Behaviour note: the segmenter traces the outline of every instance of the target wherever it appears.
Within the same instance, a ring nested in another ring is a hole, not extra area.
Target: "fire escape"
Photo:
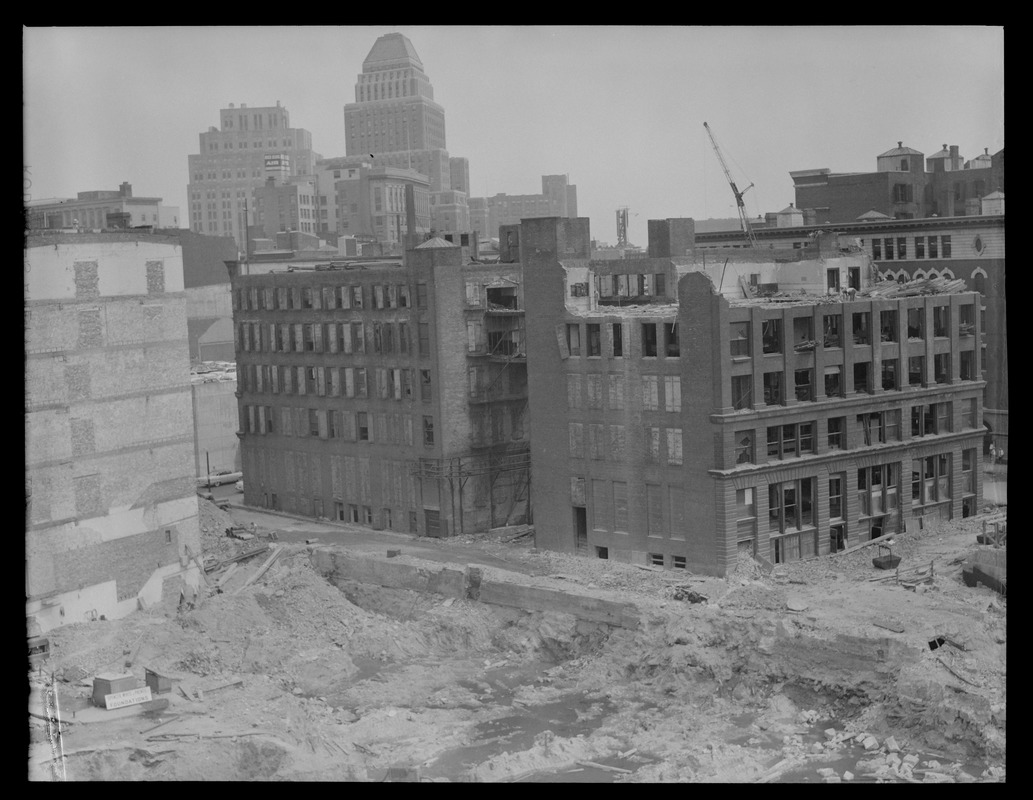
[[[485,305],[467,309],[467,321],[476,324],[477,337],[471,338],[467,353],[473,376],[467,397],[472,416],[480,419],[480,434],[476,436],[469,453],[445,458],[422,458],[413,463],[412,474],[417,477],[441,481],[448,486],[455,533],[464,533],[464,489],[470,477],[488,475],[489,525],[495,527],[530,522],[530,453],[528,441],[522,432],[506,441],[503,430],[508,405],[511,423],[522,431],[527,417],[527,385],[524,313],[519,306],[518,286],[510,281],[511,285],[487,287]]]

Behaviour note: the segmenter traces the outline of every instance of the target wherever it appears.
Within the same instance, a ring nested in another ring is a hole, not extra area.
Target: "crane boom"
[[[719,147],[707,122],[703,122],[704,126],[710,138],[713,148],[735,197],[739,217],[742,229],[752,247],[758,246],[757,240],[745,209],[743,197],[746,191],[753,187],[753,182],[740,192],[726,164]]]

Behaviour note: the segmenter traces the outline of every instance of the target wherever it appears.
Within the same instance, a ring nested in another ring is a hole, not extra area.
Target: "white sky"
[[[378,35],[398,30],[412,41],[444,110],[449,154],[469,158],[473,195],[539,193],[542,174],[566,173],[578,189],[578,215],[590,217],[593,239],[616,241],[615,209],[629,206],[631,242],[644,246],[649,217],[735,217],[734,199],[702,125],[707,120],[740,189],[755,183],[745,196],[751,216],[783,208],[795,200],[789,171],[825,167],[837,172],[874,172],[876,156],[901,142],[928,155],[955,143],[966,160],[1004,147],[1004,27],[970,26],[657,27],[415,26],[323,27],[24,28],[24,156],[31,199],[74,196],[79,190],[112,189],[129,180],[136,195],[161,196],[187,220],[187,155],[199,152],[198,134],[219,123],[217,111],[231,103],[262,107],[280,102],[289,110],[292,126],[311,130],[314,149],[325,157],[345,155],[343,105],[354,100],[355,77]]]

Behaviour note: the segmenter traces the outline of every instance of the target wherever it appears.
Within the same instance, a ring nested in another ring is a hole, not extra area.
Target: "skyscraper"
[[[253,224],[253,190],[266,184],[266,156],[280,156],[289,176],[310,176],[320,155],[312,151],[311,133],[307,130],[290,128],[288,111],[278,103],[272,107],[230,106],[220,110],[220,128],[211,127],[199,135],[200,153],[188,155],[190,180],[188,187],[190,229],[198,233],[233,236],[242,251],[246,249],[246,224]],[[245,222],[245,200],[251,219]],[[315,232],[314,219],[308,232]]]
[[[433,89],[412,43],[401,33],[389,33],[378,38],[363,63],[363,69],[355,86],[355,102],[344,107],[347,155],[386,154],[409,151],[446,149],[444,109],[433,100]],[[443,179],[447,184],[434,189],[449,189],[447,167]],[[389,166],[409,166],[395,164]]]

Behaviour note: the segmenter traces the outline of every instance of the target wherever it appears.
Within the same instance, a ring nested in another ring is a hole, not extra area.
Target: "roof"
[[[454,248],[458,246],[438,237],[434,237],[416,246],[414,249],[450,248]]]
[[[778,214],[795,213],[802,214],[802,210],[793,206],[791,203],[790,205],[778,212]]]
[[[898,146],[879,155],[878,158],[906,155],[914,155],[923,156],[921,152],[909,147],[905,147],[899,144]]]
[[[858,220],[892,219],[892,217],[874,209],[870,209],[870,210],[861,215],[856,218]]]
[[[410,41],[402,33],[389,33],[378,38],[363,63],[363,71],[379,68],[383,68],[396,63],[415,66],[422,71],[423,65]]]
[[[981,199],[1004,199],[1005,194],[999,190],[996,190],[985,196]]]

